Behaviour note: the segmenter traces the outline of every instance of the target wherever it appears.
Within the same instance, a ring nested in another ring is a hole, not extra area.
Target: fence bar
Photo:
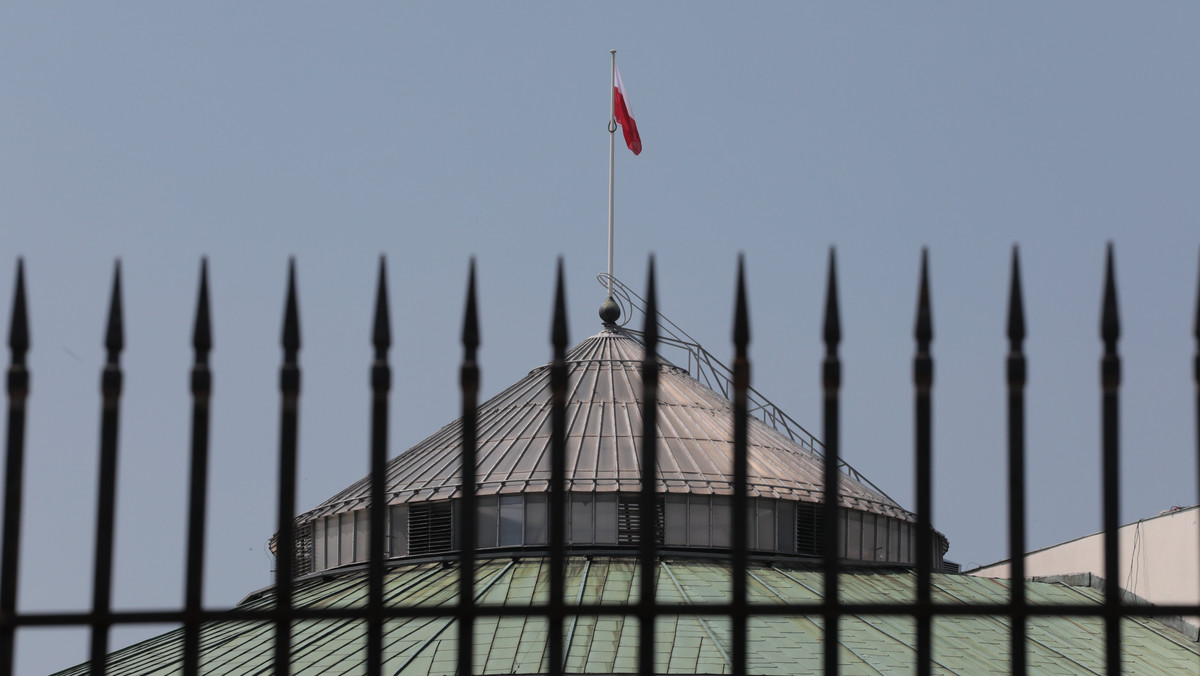
[[[1112,242],[1107,247],[1104,297],[1101,322],[1101,337],[1104,343],[1104,352],[1101,363],[1102,403],[1102,421],[1104,556],[1105,586],[1106,655],[1107,673],[1111,676],[1121,673],[1120,616],[1121,595],[1119,565],[1119,422],[1119,389],[1121,377],[1121,362],[1116,348],[1121,333],[1117,304]]]
[[[930,676],[932,667],[932,589],[931,576],[934,560],[934,541],[932,533],[932,454],[931,395],[933,379],[933,364],[929,349],[933,336],[930,296],[928,281],[928,250],[923,248],[921,259],[920,284],[914,335],[917,347],[914,359],[915,412],[916,479],[918,569],[915,611],[917,626],[917,675]]]
[[[371,473],[371,504],[369,545],[367,648],[367,676],[378,676],[382,673],[383,655],[383,626],[385,546],[387,515],[385,488],[388,435],[388,416],[391,373],[387,355],[391,345],[390,320],[388,302],[385,258],[380,256],[373,322],[372,342],[374,355],[370,376],[372,395],[370,469]]]
[[[723,615],[732,621],[730,670],[737,675],[748,672],[748,622],[752,616],[820,615],[824,624],[823,673],[839,674],[840,617],[848,613],[913,618],[916,623],[917,674],[933,671],[933,617],[1007,617],[1013,622],[1010,643],[1012,673],[1028,672],[1027,628],[1032,617],[1104,617],[1106,674],[1121,673],[1121,620],[1200,614],[1198,605],[1123,606],[1118,555],[1120,333],[1113,246],[1107,248],[1101,332],[1102,445],[1105,590],[1102,604],[1030,605],[1026,599],[1026,391],[1027,385],[1026,332],[1018,250],[1013,247],[1006,333],[1008,517],[1012,581],[1010,597],[993,603],[935,606],[931,595],[941,553],[932,528],[932,324],[927,251],[923,249],[914,336],[917,591],[914,603],[882,600],[846,605],[837,587],[845,566],[840,554],[840,318],[834,250],[830,250],[822,336],[825,349],[822,378],[825,447],[822,550],[823,598],[802,604],[750,604],[748,599],[749,533],[748,467],[749,325],[743,258],[739,257],[734,321],[733,410],[732,592],[728,603],[658,603],[656,595],[660,500],[657,443],[659,385],[659,337],[654,258],[649,261],[642,376],[638,562],[640,597],[636,607],[601,602],[568,606],[565,593],[568,499],[566,488],[567,325],[563,261],[558,261],[551,338],[551,479],[549,489],[550,602],[519,614],[548,619],[546,673],[564,673],[570,640],[562,632],[566,614],[639,617],[638,672],[655,673],[655,627],[658,616]],[[203,589],[212,376],[208,363],[212,345],[207,263],[202,259],[193,333],[191,463],[184,606],[167,610],[113,611],[111,597],[114,554],[119,407],[123,381],[120,358],[124,345],[120,262],[114,269],[105,340],[107,355],[101,378],[102,410],[93,602],[90,612],[16,613],[23,483],[25,415],[30,380],[25,361],[30,346],[22,260],[18,262],[9,339],[8,426],[0,582],[0,676],[12,673],[17,627],[77,626],[91,628],[91,674],[105,674],[110,630],[118,624],[182,623],[184,674],[200,673],[200,629],[206,622],[271,622],[275,628],[273,674],[290,673],[293,621],[366,620],[368,674],[382,674],[386,620],[439,617],[447,624],[458,621],[458,674],[472,674],[475,620],[513,614],[512,607],[476,605],[488,590],[476,584],[479,333],[474,259],[470,265],[461,362],[463,495],[457,516],[459,597],[455,607],[387,605],[384,600],[387,542],[386,468],[391,338],[385,262],[381,256],[373,324],[370,542],[366,607],[295,607],[296,542],[295,517],[300,334],[294,260],[290,261],[282,336],[280,444],[275,608],[204,610]],[[1196,354],[1197,491],[1200,495],[1200,291],[1198,287],[1195,324]]]
[[[1197,451],[1196,455],[1197,489],[1197,503],[1200,504],[1200,274],[1198,274],[1198,282],[1195,314],[1194,319],[1193,335],[1196,342],[1196,349],[1193,361],[1193,376],[1196,392],[1196,412],[1195,417]],[[1196,574],[1200,577],[1200,570]],[[1197,271],[1200,272],[1200,266]]]
[[[824,585],[824,673],[828,676],[836,676],[839,672],[839,626],[841,610],[839,591],[839,582],[841,557],[839,549],[841,529],[839,511],[840,495],[840,458],[839,395],[841,383],[841,364],[837,349],[841,339],[840,316],[837,291],[835,252],[831,246],[829,253],[827,291],[822,332],[826,350],[824,359],[822,384],[824,396],[823,407],[824,460],[823,555]]]
[[[654,643],[655,627],[657,523],[657,431],[659,364],[657,352],[659,336],[656,290],[655,259],[651,256],[648,268],[645,319],[643,331],[644,353],[642,368],[642,418],[641,477],[639,511],[639,555],[640,589],[638,610],[639,624],[639,674],[655,674],[655,656]]]
[[[93,613],[91,639],[91,670],[97,676],[103,676],[106,670],[108,639],[111,623],[111,594],[117,466],[119,403],[122,386],[122,373],[118,359],[123,348],[123,330],[120,264],[119,260],[115,266],[106,331],[105,345],[107,356],[101,379],[102,409],[95,561],[93,572]]]
[[[1025,676],[1027,669],[1026,631],[1027,625],[1025,583],[1026,522],[1025,451],[1025,390],[1027,379],[1026,358],[1023,351],[1023,342],[1026,335],[1018,251],[1015,245],[1012,251],[1010,290],[1007,324],[1007,337],[1009,341],[1009,353],[1007,357],[1008,419],[1008,461],[1009,553],[1011,564],[1010,614],[1011,618],[1010,648],[1012,672],[1015,676]]]
[[[207,268],[206,258],[201,260],[199,291],[194,322],[193,337],[194,362],[191,371],[190,386],[192,398],[191,456],[188,518],[184,637],[184,676],[197,676],[200,672],[200,613],[203,602],[203,574],[205,555],[205,540],[209,451],[210,405],[212,379],[208,358],[212,345]]]
[[[274,676],[286,676],[290,673],[291,625],[293,617],[293,568],[295,544],[294,524],[296,491],[298,412],[301,374],[298,364],[298,354],[301,344],[295,276],[295,262],[293,258],[289,262],[287,294],[281,344],[283,348],[284,358],[280,370],[281,407],[279,468],[278,473],[278,527],[276,539],[276,617],[274,651]]]
[[[476,359],[480,339],[477,314],[475,263],[473,257],[470,263],[466,306],[461,339],[464,351],[460,371],[462,439],[461,475],[462,479],[460,551],[459,594],[457,613],[458,633],[458,674],[468,676],[473,673],[474,613],[475,590],[474,585],[475,550],[477,537],[476,528],[476,490],[477,418],[479,379],[479,369]]]
[[[13,670],[21,528],[21,515],[23,503],[23,481],[25,418],[26,403],[30,388],[30,375],[26,367],[25,358],[30,345],[23,268],[23,259],[17,260],[17,270],[9,333],[10,363],[7,378],[8,407],[2,553],[0,560],[0,674],[9,675]]]
[[[732,515],[733,530],[732,579],[732,671],[735,676],[747,674],[747,577],[748,551],[748,487],[747,435],[748,427],[747,394],[750,378],[748,351],[750,336],[744,273],[744,257],[739,254],[733,337],[735,352],[733,367],[734,450],[733,458],[734,492]]]
[[[551,332],[552,356],[550,371],[551,403],[551,479],[548,506],[550,513],[548,521],[551,531],[550,592],[548,614],[549,665],[550,674],[561,674],[565,669],[566,655],[563,632],[565,609],[565,570],[566,506],[565,502],[566,408],[568,381],[566,358],[568,340],[563,262],[560,256],[557,266],[554,305]]]

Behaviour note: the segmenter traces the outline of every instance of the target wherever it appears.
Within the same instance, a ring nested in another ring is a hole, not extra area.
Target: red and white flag
[[[636,155],[640,154],[642,147],[640,136],[628,100],[627,93],[614,62],[614,105],[613,116],[617,123],[621,125],[627,147]]]

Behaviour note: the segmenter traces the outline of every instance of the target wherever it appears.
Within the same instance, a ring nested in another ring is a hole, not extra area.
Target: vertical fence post
[[[478,404],[479,372],[477,361],[477,349],[480,342],[477,312],[475,263],[473,257],[470,264],[466,305],[462,334],[464,354],[460,369],[462,432],[461,476],[462,480],[460,550],[458,617],[458,675],[469,676],[473,673],[474,618],[474,580],[476,531],[477,411]]]
[[[548,507],[550,515],[548,521],[551,531],[550,590],[548,624],[549,652],[549,670],[551,674],[560,674],[565,671],[568,646],[564,645],[563,629],[565,616],[565,518],[566,406],[568,379],[566,360],[568,337],[563,262],[560,256],[557,265],[555,293],[551,332],[552,358],[550,371],[551,405],[551,480]]]
[[[916,608],[917,634],[917,672],[919,676],[930,676],[932,663],[932,610],[931,575],[934,564],[934,540],[932,532],[932,452],[931,395],[933,379],[933,363],[929,348],[933,337],[930,296],[928,280],[928,251],[922,250],[918,305],[914,333],[917,349],[914,359],[915,411],[916,477],[918,569]]]
[[[1107,247],[1104,295],[1100,334],[1105,347],[1101,363],[1102,410],[1103,513],[1105,590],[1106,652],[1107,675],[1114,676],[1121,672],[1120,621],[1121,590],[1119,584],[1119,438],[1119,390],[1121,378],[1121,366],[1117,345],[1120,335],[1120,324],[1117,304],[1112,242]]]
[[[111,627],[111,594],[117,466],[117,448],[120,394],[122,390],[122,373],[118,359],[123,348],[123,329],[120,264],[118,260],[115,267],[105,339],[107,358],[101,377],[102,405],[101,438],[95,558],[93,588],[93,609],[91,643],[91,672],[99,676],[106,672],[108,638]]]
[[[390,320],[388,302],[385,258],[380,257],[372,337],[374,356],[370,376],[372,393],[370,466],[371,478],[371,507],[370,518],[367,644],[367,676],[378,676],[382,673],[383,651],[384,564],[387,509],[385,494],[385,479],[387,455],[389,394],[391,386],[391,371],[387,356],[391,345]]]
[[[822,333],[826,349],[823,365],[823,376],[824,492],[823,518],[824,528],[823,556],[824,620],[824,673],[828,676],[836,676],[839,672],[839,626],[841,609],[839,593],[840,557],[839,547],[841,530],[839,509],[840,459],[839,396],[841,382],[841,364],[837,349],[841,339],[840,317],[837,292],[835,253],[831,246],[829,253],[827,292]]]
[[[657,352],[659,339],[655,263],[652,255],[648,267],[646,300],[643,332],[644,348],[642,368],[642,418],[640,467],[641,475],[639,510],[639,561],[640,583],[638,612],[639,624],[639,674],[655,674],[655,619],[657,565],[655,561],[657,545],[657,430],[659,365]]]
[[[1026,517],[1025,512],[1025,391],[1027,376],[1023,342],[1026,336],[1018,251],[1015,245],[1012,251],[1011,275],[1007,327],[1009,350],[1007,358],[1008,420],[1008,461],[1009,553],[1011,564],[1010,616],[1011,622],[1010,653],[1013,676],[1024,676],[1027,670],[1026,635],[1027,616],[1025,590]]]
[[[25,363],[26,354],[30,346],[23,269],[23,261],[18,258],[16,280],[9,332],[10,364],[7,377],[8,408],[2,554],[0,561],[0,674],[11,675],[13,668],[18,571],[20,556],[21,516],[23,501],[24,436],[26,403],[30,388],[30,376]]]
[[[184,624],[184,674],[199,674],[201,619],[207,616],[275,622],[274,674],[288,674],[291,666],[291,625],[294,620],[295,518],[300,335],[294,261],[290,262],[282,339],[278,530],[276,541],[276,607],[272,614],[205,614],[202,601],[212,375],[208,363],[212,346],[207,263],[202,260],[193,336],[194,361],[190,377],[193,403],[185,601],[182,611],[114,613],[111,606],[120,395],[122,391],[123,320],[120,263],[114,270],[105,341],[107,355],[101,378],[102,406],[99,482],[92,613],[16,615],[28,371],[25,362],[29,344],[23,265],[19,260],[9,337],[8,422],[2,552],[0,556],[0,676],[12,673],[15,630],[22,623],[91,627],[91,674],[105,674],[109,635],[114,624],[169,620]],[[1018,250],[1013,248],[1006,334],[1007,437],[1009,546],[1013,580],[1007,608],[987,604],[986,611],[1011,618],[1012,673],[1027,672],[1026,633],[1031,612],[1045,615],[1025,599],[1026,504],[1025,395],[1027,383],[1026,332]],[[1108,244],[1100,332],[1104,348],[1101,361],[1104,554],[1105,587],[1102,607],[1068,606],[1066,614],[1105,619],[1107,674],[1121,673],[1121,621],[1128,616],[1119,583],[1119,397],[1122,364],[1117,350],[1120,334],[1113,247]],[[914,336],[917,573],[916,602],[883,606],[883,614],[912,614],[917,626],[917,674],[931,674],[933,655],[933,578],[941,554],[932,527],[932,324],[927,251],[923,249]],[[834,252],[831,248],[822,336],[825,348],[822,379],[825,446],[822,551],[824,673],[839,673],[839,617],[851,608],[840,604],[840,443],[841,331]],[[655,673],[655,622],[660,609],[656,598],[658,505],[657,409],[659,392],[658,325],[654,258],[649,263],[642,370],[642,404],[639,567],[640,598],[636,610],[600,604],[599,613],[637,613],[639,624],[639,673]],[[734,324],[733,401],[732,603],[707,609],[728,609],[733,631],[731,669],[736,675],[748,672],[747,633],[751,612],[788,613],[748,603],[747,576],[751,543],[748,462],[749,324],[743,259],[739,256]],[[385,263],[381,256],[373,331],[369,589],[366,609],[353,615],[368,622],[368,674],[382,673],[386,528],[385,476],[391,372],[387,355],[391,345]],[[563,620],[569,609],[563,593],[567,558],[566,425],[568,343],[563,265],[559,258],[551,334],[553,357],[551,364],[550,599],[547,607],[549,674],[566,671]],[[473,672],[475,605],[478,361],[479,336],[475,267],[472,259],[462,337],[464,355],[460,370],[463,421],[462,496],[459,526],[458,673],[466,676]],[[1196,340],[1197,488],[1200,493],[1200,292],[1198,288],[1194,333]],[[344,613],[304,613],[304,617],[345,617]]]
[[[301,374],[298,364],[298,354],[301,344],[295,274],[295,263],[293,258],[289,262],[287,294],[281,344],[283,348],[284,358],[280,370],[281,407],[280,430],[280,449],[278,475],[278,526],[276,544],[276,619],[274,649],[274,676],[286,676],[290,673],[291,627],[293,616],[293,570],[295,546],[294,530],[298,431],[298,410]]]
[[[184,676],[197,676],[200,672],[200,618],[203,600],[203,587],[209,446],[210,403],[212,380],[208,359],[212,344],[207,271],[207,261],[202,258],[198,298],[194,322],[193,339],[194,360],[191,372],[190,385],[192,398],[191,455],[188,518],[184,637]]]
[[[1198,282],[1194,320],[1193,335],[1196,345],[1193,361],[1193,378],[1195,386],[1195,403],[1196,407],[1195,416],[1197,450],[1196,455],[1197,489],[1197,502],[1200,503],[1200,266],[1198,266]],[[1196,574],[1200,577],[1200,570]]]
[[[748,347],[750,339],[743,256],[739,255],[733,336],[735,352],[733,367],[734,448],[733,455],[734,494],[732,516],[733,530],[732,579],[732,672],[737,676],[746,675],[748,666],[747,643],[747,611],[748,517],[748,470],[747,447],[748,417],[748,392],[750,380],[750,366],[748,358]]]

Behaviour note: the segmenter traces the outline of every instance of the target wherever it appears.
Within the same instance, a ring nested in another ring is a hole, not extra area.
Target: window
[[[544,544],[548,542],[547,507],[547,496],[543,494],[525,494],[525,544]]]
[[[847,511],[845,514],[845,522],[846,526],[845,533],[845,552],[846,558],[854,560],[860,560],[864,558],[862,552],[863,520],[863,516],[860,512],[854,511]]]
[[[665,545],[687,545],[687,512],[686,495],[666,495],[664,503],[664,521]]]
[[[900,522],[895,519],[888,519],[889,525],[888,529],[889,533],[889,544],[887,560],[891,562],[896,562],[900,560]]]
[[[789,501],[777,501],[776,506],[776,549],[782,553],[796,553],[796,504]]]
[[[757,505],[757,549],[776,550],[775,537],[775,501],[762,500],[753,500]]]
[[[367,561],[369,557],[370,529],[370,510],[360,510],[353,513],[355,521],[355,530],[354,561]]]
[[[494,496],[477,498],[476,546],[482,548],[497,547],[497,533],[499,517],[498,499]]]
[[[595,499],[595,537],[594,541],[598,544],[616,544],[618,540],[617,528],[618,524],[617,507],[617,496],[614,492],[607,494],[596,494]]]
[[[874,514],[864,513],[862,516],[863,523],[862,528],[862,560],[867,561],[872,561],[876,560],[876,539],[875,534],[876,518]]]
[[[727,547],[731,545],[731,500],[729,496],[712,496],[711,500],[712,506],[712,546],[717,547]]]
[[[337,515],[339,526],[339,537],[338,558],[337,565],[344,565],[352,562],[354,553],[354,513],[342,513]]]
[[[523,515],[523,500],[521,495],[507,495],[499,497],[499,545],[504,546],[522,545]]]
[[[589,494],[572,494],[570,498],[570,533],[569,542],[573,544],[580,543],[594,543],[593,522],[593,496]]]
[[[887,561],[888,542],[887,538],[888,534],[888,527],[887,522],[890,520],[885,517],[877,517],[876,528],[875,553],[874,560],[879,561]]]
[[[328,567],[325,561],[325,553],[326,549],[325,536],[325,531],[326,519],[322,518],[316,520],[314,527],[314,569],[321,570]]]
[[[689,496],[688,517],[688,544],[692,546],[708,547],[711,543],[710,530],[710,503],[704,496]]]

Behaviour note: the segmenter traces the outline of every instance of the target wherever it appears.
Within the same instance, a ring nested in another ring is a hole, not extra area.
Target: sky
[[[0,325],[7,326],[17,258],[24,258],[33,344],[20,609],[85,611],[90,605],[104,319],[115,260],[123,272],[126,334],[113,600],[120,609],[175,608],[182,602],[192,316],[201,257],[209,258],[215,343],[206,604],[224,608],[270,583],[277,447],[279,340],[288,260],[296,259],[303,342],[298,508],[307,510],[367,473],[371,310],[378,259],[387,256],[394,339],[391,455],[398,454],[456,417],[459,335],[469,260],[478,264],[484,397],[495,393],[547,360],[555,260],[565,261],[572,343],[598,332],[606,243],[610,48],[616,55],[645,149],[637,158],[617,142],[615,276],[642,293],[649,255],[655,255],[662,312],[720,358],[729,359],[736,258],[747,261],[753,386],[820,437],[820,324],[828,250],[836,246],[844,340],[843,457],[902,504],[913,509],[912,331],[921,250],[928,247],[934,323],[934,525],[950,539],[949,558],[969,567],[1006,558],[1004,323],[1011,249],[1020,246],[1029,338],[1029,544],[1033,549],[1099,531],[1099,318],[1105,245],[1114,243],[1122,328],[1122,522],[1197,502],[1192,338],[1200,247],[1200,7],[1190,3],[742,3],[205,3],[13,3],[0,10]],[[17,643],[20,674],[46,673],[86,660],[85,631],[22,630]],[[141,626],[116,632],[114,647],[167,629]]]

